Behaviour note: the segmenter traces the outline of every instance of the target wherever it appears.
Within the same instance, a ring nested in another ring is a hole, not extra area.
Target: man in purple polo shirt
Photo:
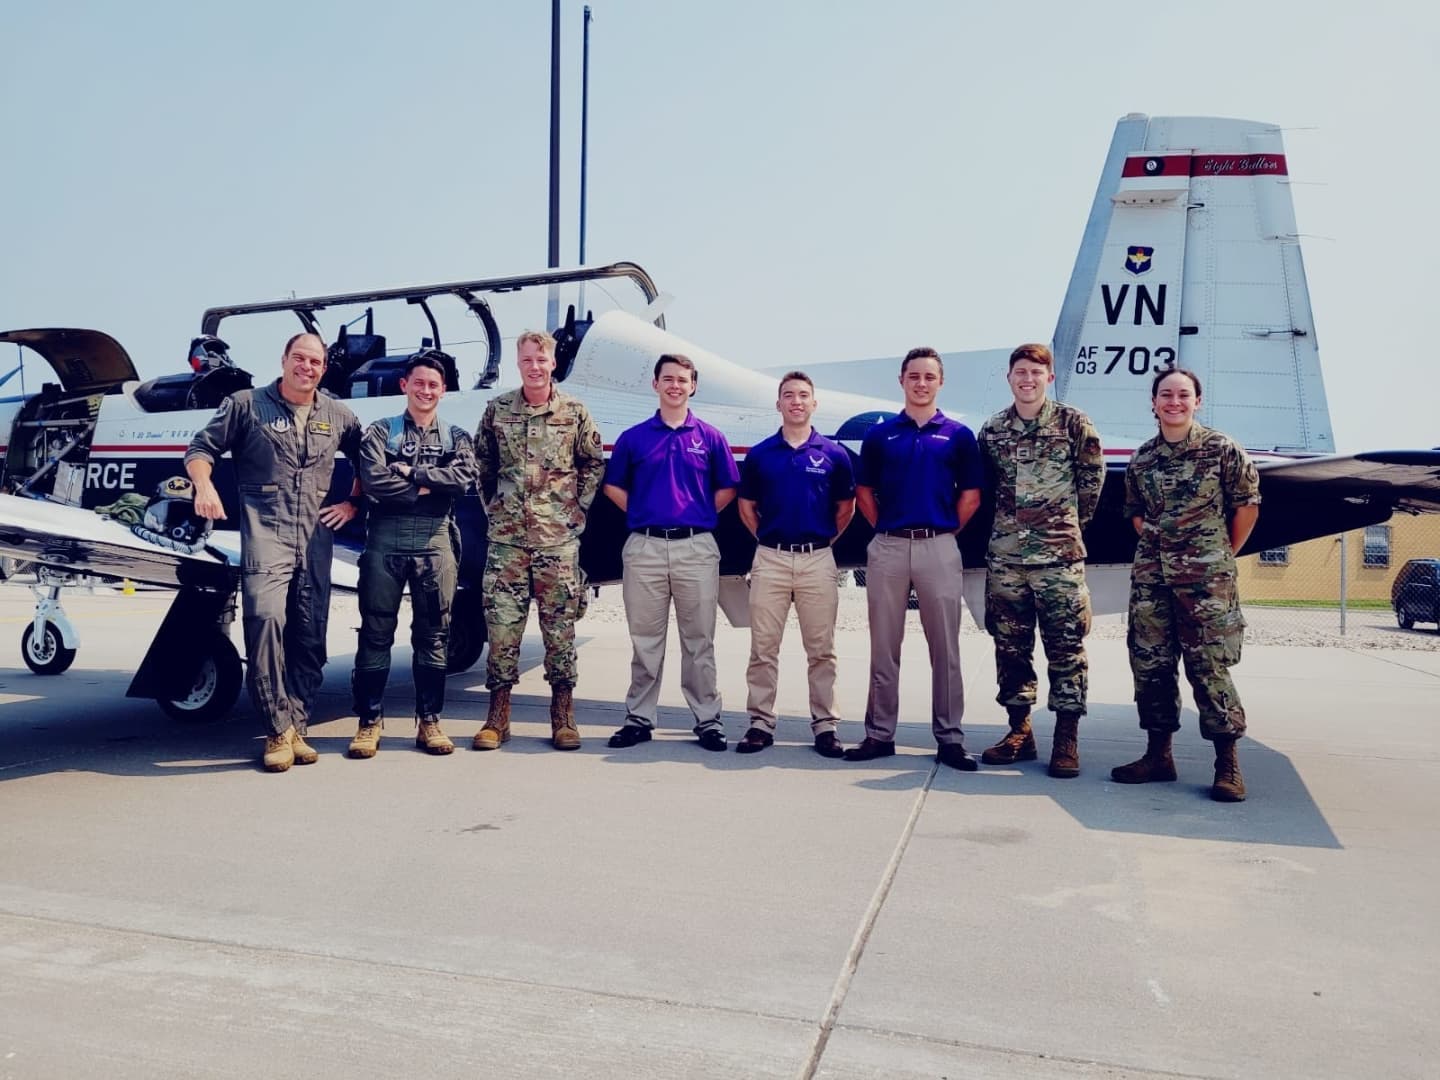
[[[968,427],[943,415],[935,401],[943,381],[943,362],[932,348],[911,349],[902,363],[900,378],[906,406],[899,415],[872,428],[863,440],[857,489],[857,506],[877,532],[867,550],[867,596],[871,641],[871,672],[863,743],[844,752],[847,760],[866,761],[894,754],[899,701],[899,669],[909,591],[913,585],[932,665],[932,731],[938,744],[937,761],[967,772],[978,768],[963,746],[964,691],[959,648],[962,582],[962,564],[956,537],[979,506],[984,471],[975,436]]]
[[[751,569],[749,595],[751,647],[747,672],[749,729],[737,746],[738,753],[755,753],[773,745],[779,650],[792,597],[808,662],[810,715],[815,751],[829,758],[844,754],[836,734],[834,629],[838,610],[837,574],[831,544],[847,527],[854,513],[853,471],[848,450],[815,431],[810,422],[818,404],[810,377],[794,370],[780,379],[777,406],[782,419],[781,430],[752,448],[745,460],[738,502],[739,516],[758,542]]]
[[[655,362],[653,386],[660,400],[656,416],[621,433],[604,476],[604,492],[626,515],[631,532],[622,549],[624,601],[633,650],[631,684],[626,696],[626,723],[609,739],[610,748],[626,748],[651,739],[656,717],[670,605],[673,600],[681,650],[681,690],[695,717],[694,731],[702,747],[715,752],[727,750],[717,686],[714,646],[719,580],[719,549],[713,533],[720,512],[735,498],[739,475],[725,435],[692,415],[688,405],[698,383],[694,364],[686,355],[664,354]]]

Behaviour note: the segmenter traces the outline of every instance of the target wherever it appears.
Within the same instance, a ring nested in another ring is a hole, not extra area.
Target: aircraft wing
[[[188,585],[233,589],[239,574],[238,550],[232,555],[215,546],[192,556],[146,541],[133,534],[127,526],[86,509],[43,500],[0,494],[0,555],[62,571],[173,588]]]
[[[1376,451],[1301,459],[1271,460],[1256,458],[1261,480],[1262,510],[1256,530],[1245,550],[1249,552],[1278,547],[1386,521],[1393,513],[1440,513],[1440,449]]]

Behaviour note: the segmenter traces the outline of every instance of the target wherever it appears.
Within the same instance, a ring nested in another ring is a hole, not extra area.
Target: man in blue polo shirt
[[[899,415],[872,428],[863,440],[857,489],[857,506],[877,532],[867,550],[867,598],[871,640],[871,671],[863,742],[845,752],[846,760],[865,761],[892,755],[898,718],[900,660],[909,592],[913,585],[932,669],[932,726],[940,763],[968,772],[978,767],[963,747],[964,690],[959,649],[962,583],[962,564],[956,537],[979,506],[984,468],[972,430],[940,412],[936,400],[943,381],[943,362],[932,348],[911,349],[902,363],[900,378],[906,406]]]
[[[854,513],[853,471],[848,450],[815,431],[810,421],[818,404],[812,380],[801,371],[791,371],[780,379],[777,407],[782,419],[781,430],[752,448],[745,460],[738,500],[739,516],[759,541],[751,567],[749,597],[751,648],[747,672],[749,729],[737,746],[738,753],[755,753],[773,745],[779,650],[792,597],[808,662],[810,715],[815,751],[829,758],[844,754],[836,734],[834,629],[838,610],[838,582],[831,544],[846,528]]]
[[[688,404],[698,382],[694,364],[686,355],[664,354],[655,362],[653,386],[660,401],[656,416],[624,431],[616,442],[604,479],[603,492],[625,512],[631,533],[622,550],[624,601],[633,650],[631,684],[626,696],[626,723],[608,740],[611,748],[627,748],[652,739],[665,654],[669,611],[672,599],[681,649],[681,690],[695,717],[694,731],[704,749],[723,752],[727,747],[716,680],[714,646],[719,580],[719,549],[713,533],[720,512],[735,498],[739,475],[725,435],[692,415]]]

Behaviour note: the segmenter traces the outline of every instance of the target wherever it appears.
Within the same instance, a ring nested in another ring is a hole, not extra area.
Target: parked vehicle
[[[1396,575],[1391,592],[1392,605],[1399,625],[1406,629],[1412,628],[1416,622],[1436,623],[1440,633],[1440,557],[1408,560]]]

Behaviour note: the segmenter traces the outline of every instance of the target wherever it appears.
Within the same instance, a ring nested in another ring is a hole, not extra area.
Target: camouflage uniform
[[[1185,442],[1171,446],[1158,434],[1135,451],[1126,474],[1125,516],[1144,518],[1132,570],[1128,640],[1141,728],[1165,734],[1179,729],[1181,707],[1177,667],[1181,656],[1195,697],[1203,737],[1233,739],[1245,733],[1245,713],[1227,668],[1239,662],[1245,624],[1238,600],[1235,559],[1230,544],[1228,523],[1237,507],[1259,502],[1258,472],[1243,449],[1228,436],[1194,423]]]
[[[1079,716],[1086,712],[1088,666],[1083,641],[1091,626],[1090,600],[1084,573],[1085,548],[1081,534],[1097,507],[1105,473],[1098,433],[1085,414],[1069,406],[1048,399],[1034,420],[1021,419],[1013,405],[990,418],[978,433],[996,506],[987,555],[985,623],[995,645],[999,704],[1027,712],[1037,701],[1037,676],[1032,662],[1037,619],[1048,665],[1048,706],[1053,713]]]
[[[535,598],[545,649],[545,676],[553,688],[573,688],[577,677],[574,623],[583,611],[584,584],[579,566],[579,539],[604,469],[602,438],[587,408],[579,400],[552,387],[550,400],[536,407],[528,404],[519,388],[489,401],[477,433],[480,487],[488,519],[488,549],[483,582],[489,650],[486,685],[491,690],[513,686],[519,679],[518,656],[531,599]]]
[[[369,510],[365,548],[360,558],[358,595],[361,619],[352,683],[354,705],[363,725],[375,723],[380,715],[402,594],[408,582],[411,595],[412,667],[418,717],[435,717],[443,707],[450,614],[457,581],[458,535],[453,516],[454,502],[472,489],[477,469],[470,434],[436,417],[427,428],[417,428],[408,411],[400,417],[380,419],[369,425],[362,439],[358,467]],[[410,476],[402,476],[391,467],[398,464],[410,465]]]

